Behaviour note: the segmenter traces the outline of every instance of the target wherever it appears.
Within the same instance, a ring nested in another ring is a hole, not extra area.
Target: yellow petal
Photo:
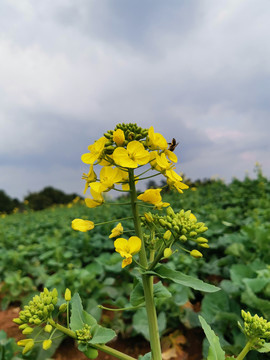
[[[126,251],[126,250],[128,246],[128,240],[127,240],[123,238],[119,238],[114,241],[114,243],[115,251],[118,252],[122,251]]]
[[[72,222],[72,227],[73,229],[78,231],[85,232],[90,230],[94,228],[94,223],[91,221],[80,219],[74,219]]]
[[[129,238],[128,243],[130,254],[133,255],[139,252],[141,248],[141,240],[140,238],[136,236],[133,236]]]
[[[125,258],[122,262],[122,268],[126,267],[126,266],[131,264],[132,262],[132,257],[128,257],[130,258]]]
[[[128,168],[137,168],[137,163],[130,158],[128,154],[127,150],[121,147],[119,147],[114,150],[113,155],[114,162],[118,165]]]
[[[122,146],[125,140],[125,136],[123,130],[119,129],[117,129],[117,130],[113,132],[113,140],[117,145],[118,146]]]

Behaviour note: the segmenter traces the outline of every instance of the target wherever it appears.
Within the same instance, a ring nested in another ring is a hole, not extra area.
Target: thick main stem
[[[251,347],[251,342],[250,344],[249,340],[241,352],[237,357],[236,360],[243,360],[249,351],[250,351]]]
[[[152,357],[153,360],[162,360],[160,342],[156,311],[154,300],[153,291],[153,277],[146,275],[142,275],[142,279],[144,291],[145,299],[145,303],[148,319],[150,342]],[[129,179],[131,199],[131,203],[134,220],[135,234],[140,238],[142,242],[142,246],[139,255],[140,263],[143,267],[147,268],[148,264],[141,226],[137,202],[137,195],[135,186],[134,171],[133,169],[129,169]]]

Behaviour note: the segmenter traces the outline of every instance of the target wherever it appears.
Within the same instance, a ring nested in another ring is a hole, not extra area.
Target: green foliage
[[[0,360],[18,360],[23,359],[15,354],[21,349],[17,346],[17,345],[14,338],[7,338],[7,336],[3,329],[0,332]]]
[[[167,328],[177,328],[180,320],[189,326],[198,326],[198,313],[182,307],[188,300],[194,303],[202,301],[201,314],[220,338],[221,345],[227,354],[238,354],[245,340],[236,325],[240,318],[240,308],[265,317],[269,322],[270,314],[270,270],[269,266],[270,252],[269,242],[270,238],[270,182],[261,175],[253,180],[246,178],[243,182],[235,179],[229,186],[219,180],[205,183],[195,191],[189,190],[179,197],[170,192],[164,196],[164,201],[170,202],[175,211],[191,209],[199,221],[203,221],[209,229],[206,234],[211,249],[199,248],[205,257],[201,259],[194,259],[180,249],[169,258],[165,273],[163,264],[154,271],[164,281],[164,287],[156,290],[156,301],[158,313],[166,314],[166,320],[161,314],[161,319]],[[114,253],[113,241],[107,237],[111,230],[117,223],[96,228],[87,233],[74,232],[69,225],[74,218],[106,221],[131,215],[125,206],[116,206],[97,208],[92,210],[78,204],[70,208],[64,207],[57,207],[33,213],[12,215],[0,220],[0,274],[1,290],[3,301],[2,306],[7,307],[9,302],[16,300],[24,301],[27,296],[35,294],[41,287],[56,288],[61,295],[67,287],[71,289],[72,293],[79,292],[85,309],[94,316],[101,316],[96,304],[104,304],[122,308],[141,303],[141,288],[134,273],[121,268],[121,255]],[[123,313],[122,331],[129,329],[131,334],[142,333],[135,316],[139,311],[138,320],[143,318],[138,309],[136,312],[127,311]],[[251,351],[247,356],[248,360],[265,359],[265,355]],[[133,235],[131,223],[125,222],[125,229],[127,236]],[[205,294],[205,286],[213,290],[219,286],[222,291]],[[190,277],[197,281],[191,289],[186,287]],[[136,284],[131,299],[127,298],[133,289],[132,283]]]
[[[225,358],[225,353],[222,349],[220,345],[219,339],[215,334],[214,332],[204,319],[203,317],[199,316],[199,319],[206,336],[208,341],[210,345],[207,360],[224,360]]]

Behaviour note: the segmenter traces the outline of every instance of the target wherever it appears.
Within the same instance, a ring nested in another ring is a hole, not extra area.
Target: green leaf
[[[92,326],[96,324],[97,322],[95,318],[90,314],[84,310],[82,312],[82,318],[84,323],[89,325]]]
[[[203,317],[199,316],[199,319],[206,336],[208,340],[210,345],[209,352],[207,359],[208,360],[225,360],[225,353],[222,349],[220,345],[219,339],[215,334],[214,332],[204,319]]]
[[[145,302],[143,287],[143,286],[140,280],[135,286],[130,296],[130,302],[133,306],[137,306]],[[160,282],[154,284],[154,297],[157,298],[167,298],[172,296],[168,289]]]
[[[193,277],[189,276],[178,271],[173,270],[163,265],[159,265],[159,266],[155,268],[155,272],[146,272],[146,273],[154,275],[174,281],[174,282],[194,289],[197,290],[205,292],[216,292],[220,290],[221,289],[213,285],[203,282],[203,281]]]
[[[113,339],[116,335],[115,331],[114,330],[103,327],[97,324],[96,324],[91,327],[91,329],[92,339],[87,343],[92,344],[104,344],[108,342]]]
[[[150,352],[146,353],[146,354],[142,356],[141,354],[138,359],[139,360],[151,360],[152,358],[151,352]]]
[[[230,310],[229,302],[229,298],[227,294],[222,290],[221,291],[211,294],[206,294],[203,299],[202,302],[202,314],[208,323],[213,323],[216,319],[217,316],[222,312],[229,312]]]
[[[268,319],[270,316],[270,301],[263,299],[261,299],[257,296],[254,293],[246,283],[246,290],[242,293],[241,297],[241,301],[246,304],[253,308],[258,309],[260,309],[260,311],[263,315],[264,317]]]
[[[263,345],[264,346],[257,350],[257,351],[261,353],[265,353],[270,352],[270,343],[266,343]]]
[[[84,325],[83,313],[83,309],[81,299],[78,293],[75,293],[70,302],[71,308],[70,327],[72,331],[74,331],[82,329]]]

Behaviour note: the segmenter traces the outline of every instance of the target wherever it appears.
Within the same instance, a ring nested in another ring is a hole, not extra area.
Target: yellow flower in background
[[[127,149],[120,147],[116,148],[113,153],[113,157],[114,161],[116,164],[126,168],[137,168],[139,164],[140,165],[144,165],[148,163],[150,158],[148,151],[144,148],[143,144],[138,141],[132,141],[127,145]]]
[[[132,263],[132,256],[139,252],[141,248],[141,240],[140,238],[136,236],[132,236],[127,240],[123,238],[119,238],[114,241],[114,245],[115,249],[116,252],[120,253],[121,256],[125,258],[122,262],[122,268]]]
[[[141,194],[137,197],[138,199],[143,201],[154,205],[157,209],[161,209],[162,207],[166,207],[170,205],[170,204],[166,202],[162,202],[162,198],[160,194],[160,193],[162,189],[148,189],[142,194]]]
[[[84,190],[84,194],[85,194],[88,188],[90,183],[93,182],[95,182],[97,177],[93,169],[93,164],[90,165],[89,173],[87,174],[83,173],[82,179],[86,180],[86,182]]]
[[[163,150],[167,149],[168,145],[168,144],[165,138],[159,133],[155,133],[154,130],[153,126],[151,126],[148,131],[147,144],[148,148],[152,150]]]
[[[88,146],[88,151],[89,149],[90,153],[86,153],[81,156],[81,159],[84,163],[89,164],[94,164],[94,162],[100,158],[104,149],[105,144],[108,140],[104,137],[101,137],[99,140],[95,141],[95,143],[91,145]]]
[[[121,223],[118,223],[116,227],[112,229],[111,233],[109,237],[109,238],[113,238],[118,236],[122,234],[123,232],[123,225],[122,227]]]
[[[119,129],[117,129],[117,130],[113,132],[113,140],[117,145],[118,146],[122,146],[125,140],[125,136],[123,130]]]
[[[91,221],[80,219],[77,218],[72,221],[72,229],[83,232],[86,232],[93,229],[94,227],[94,223]]]

